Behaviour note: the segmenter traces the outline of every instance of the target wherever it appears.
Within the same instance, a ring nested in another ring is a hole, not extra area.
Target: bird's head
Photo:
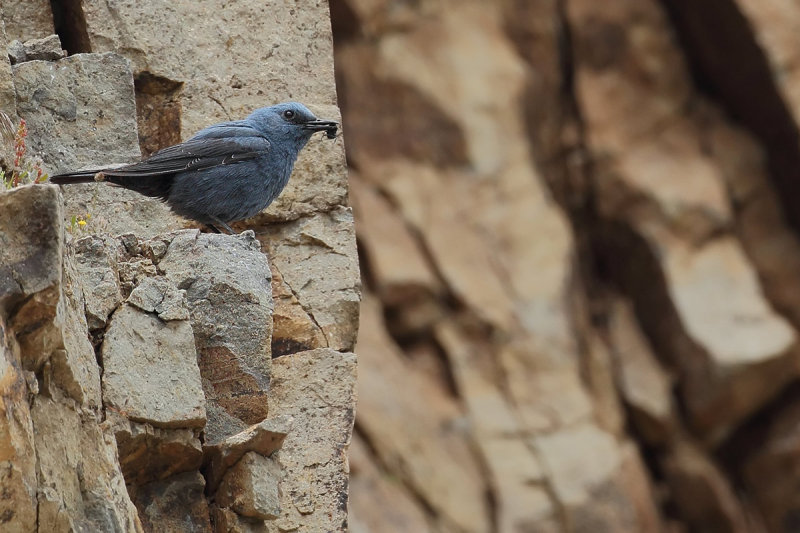
[[[302,148],[316,131],[324,131],[330,139],[335,136],[338,126],[338,122],[318,119],[305,105],[295,102],[289,102],[258,109],[251,114],[247,119],[253,126],[264,134],[272,143],[285,144],[298,150]]]

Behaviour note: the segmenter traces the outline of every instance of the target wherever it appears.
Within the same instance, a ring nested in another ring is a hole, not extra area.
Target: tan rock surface
[[[11,68],[10,62],[6,56],[0,59],[0,74],[2,74],[2,82],[0,82],[0,109],[8,115],[12,116],[16,115],[16,100]],[[7,50],[9,40],[5,28],[5,20],[0,23],[0,50]],[[4,158],[12,154],[6,154],[7,148],[3,152]]]
[[[186,472],[162,481],[153,482],[137,488],[133,497],[142,521],[142,528],[145,533],[182,533],[188,531],[199,533],[209,533],[213,531],[210,521],[207,503],[203,492],[205,485],[203,477],[198,472]]]
[[[274,461],[255,452],[248,452],[232,467],[228,470],[222,479],[216,493],[216,502],[221,506],[230,508],[242,516],[264,520],[276,519],[280,514],[279,489],[279,481],[281,477],[280,466]]]
[[[353,438],[349,451],[351,475],[350,484],[349,518],[348,522],[349,530],[353,533],[412,531],[423,533],[430,533],[432,530],[427,521],[423,510],[402,482],[380,469],[367,449],[363,439],[356,434]]]
[[[423,380],[438,388],[423,396],[434,407],[443,392],[464,415],[468,438],[483,465],[495,531],[787,531],[797,529],[791,409],[796,400],[798,304],[798,179],[796,30],[797,7],[785,2],[596,1],[496,2],[433,0],[404,5],[380,0],[345,0],[332,3],[339,83],[350,164],[358,172],[352,192],[365,280],[374,319],[364,319],[360,340],[383,337],[374,351],[403,364],[373,368],[381,383]],[[406,392],[389,399],[362,394],[357,423],[369,444],[360,451],[367,489],[353,491],[354,526],[377,531],[408,523],[421,530],[441,524],[440,496],[406,480],[425,445],[404,447],[404,429],[384,429],[378,439],[366,428],[383,423],[369,403],[409,410]],[[413,489],[416,500],[379,516],[386,493],[402,503],[404,491]],[[431,272],[438,286],[426,300],[414,294],[431,286]],[[377,476],[404,481],[394,489]],[[429,430],[428,440],[439,441],[441,430]]]
[[[269,257],[273,268],[279,271],[284,284],[288,286],[301,306],[325,337],[326,347],[341,350],[351,350],[355,343],[357,328],[358,304],[360,300],[360,282],[356,259],[357,255],[352,214],[348,208],[338,208],[332,211],[282,224],[265,227],[258,237]]]
[[[235,236],[202,234],[195,230],[175,233],[157,266],[170,282],[185,293],[204,391],[209,403],[209,421],[205,431],[207,443],[214,443],[266,418],[269,412],[267,398],[271,362],[270,351],[272,330],[271,315],[272,308],[271,275],[267,261],[251,231]]]
[[[34,531],[37,518],[37,485],[36,456],[31,452],[35,447],[33,423],[28,402],[30,392],[29,385],[36,385],[35,378],[28,384],[19,357],[12,349],[5,335],[0,338],[0,385],[3,393],[0,399],[0,484],[4,488],[6,496],[0,500],[0,513],[4,518],[3,525],[12,531]]]
[[[266,457],[270,456],[282,447],[284,440],[294,424],[294,419],[288,415],[283,415],[265,420],[258,424],[251,426],[244,431],[228,437],[224,441],[206,446],[205,453],[205,459],[207,463],[207,476],[210,488],[214,491],[227,470],[237,464],[244,455],[250,452],[255,452]]]
[[[30,39],[42,38],[52,34],[54,29],[53,16],[50,4],[45,0],[33,0],[29,2],[3,3],[3,17],[6,28],[6,32],[9,40],[16,40],[26,41]]]
[[[347,452],[353,425],[356,394],[355,387],[356,359],[354,354],[337,352],[329,349],[319,349],[280,357],[274,361],[271,391],[271,413],[276,416],[289,415],[294,418],[294,423],[281,448],[274,456],[282,471],[280,507],[282,515],[276,520],[267,522],[266,531],[275,532],[296,529],[315,531],[335,531],[345,529],[347,521],[347,500],[348,488],[347,477],[348,469]]]
[[[766,403],[787,382],[796,375],[795,332],[783,318],[776,314],[765,300],[754,269],[736,238],[726,230],[731,216],[730,202],[725,192],[724,167],[705,153],[703,132],[694,127],[690,112],[679,112],[689,95],[684,64],[665,24],[665,15],[656,3],[625,4],[606,10],[590,2],[572,2],[568,15],[577,29],[577,96],[589,128],[589,146],[605,156],[595,176],[603,217],[620,222],[643,239],[658,260],[653,277],[664,279],[665,305],[674,305],[675,319],[651,325],[669,357],[687,378],[682,393],[696,429],[717,441],[735,424]],[[604,36],[590,31],[587,21],[603,21],[608,32],[617,32],[621,42],[632,37],[634,29],[625,23],[636,19],[643,45],[601,49]],[[632,113],[621,107],[638,101],[639,113]],[[630,137],[617,138],[621,130]],[[634,296],[644,298],[638,290]]]
[[[367,297],[362,304],[361,323],[363,327],[357,348],[359,355],[359,430],[370,442],[381,462],[400,474],[401,479],[424,497],[439,516],[442,526],[476,532],[489,531],[489,519],[483,496],[483,487],[477,458],[473,456],[467,437],[459,428],[458,420],[463,415],[455,402],[436,386],[436,382],[421,373],[413,373],[404,361],[401,354],[385,331],[376,300]],[[409,456],[406,450],[416,450]]]
[[[671,391],[672,381],[657,359],[639,326],[628,302],[617,302],[612,310],[609,326],[616,365],[616,377],[621,397],[631,410],[631,419],[644,439],[652,443],[658,443],[669,439],[669,435],[675,428],[677,423]]]
[[[105,406],[135,421],[146,422],[161,427],[203,427],[206,421],[205,404],[192,329],[188,320],[164,322],[154,315],[143,312],[129,305],[123,305],[114,315],[105,336],[101,353],[103,364],[103,397]],[[140,339],[150,339],[152,344],[143,344]]]

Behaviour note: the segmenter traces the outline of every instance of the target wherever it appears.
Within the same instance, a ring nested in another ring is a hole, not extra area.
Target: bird
[[[223,228],[231,234],[235,233],[229,224],[255,215],[271,204],[288,183],[298,154],[315,132],[324,132],[330,140],[336,137],[339,122],[317,118],[303,103],[286,102],[254,110],[246,119],[219,123],[206,127],[184,142],[164,148],[138,162],[114,168],[75,171],[50,176],[50,183],[61,185],[95,182],[104,182],[163,200],[174,213],[203,224],[219,234]]]

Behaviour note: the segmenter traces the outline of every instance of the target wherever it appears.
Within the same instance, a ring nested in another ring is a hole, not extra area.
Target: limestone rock
[[[281,518],[266,523],[269,532],[298,528],[313,531],[337,531],[347,527],[347,489],[348,466],[346,453],[353,427],[355,403],[355,380],[356,360],[354,355],[327,349],[319,349],[280,357],[274,361],[272,386],[270,394],[273,415],[291,415],[294,419],[293,428],[275,457],[283,473],[281,484]]]
[[[87,322],[90,330],[95,330],[105,326],[110,315],[119,305],[122,300],[116,254],[116,242],[111,239],[92,235],[76,240],[72,246],[74,251],[75,263],[85,300]]]
[[[52,364],[52,375],[57,385],[82,405],[94,408],[100,405],[100,382],[93,349],[85,334],[86,328],[80,289],[75,287],[75,278],[70,261],[63,258],[63,228],[59,221],[63,212],[63,205],[56,187],[26,186],[0,195],[0,229],[0,243],[7,256],[0,259],[0,315],[7,313],[5,306],[14,306],[14,314],[9,319],[11,329],[18,331],[16,335],[23,367],[39,373],[44,365]]]
[[[443,526],[476,532],[489,531],[488,514],[483,497],[484,491],[478,465],[470,450],[469,442],[459,427],[459,418],[463,415],[455,403],[437,387],[435,382],[423,374],[412,372],[385,331],[376,301],[368,296],[362,304],[361,324],[362,328],[358,346],[359,357],[359,398],[358,427],[372,444],[382,463],[402,472],[403,480],[424,498],[435,511]],[[482,404],[487,409],[491,408],[488,401]]]
[[[311,315],[305,311],[291,287],[285,282],[281,273],[275,266],[271,264],[272,278],[272,289],[274,304],[273,317],[273,334],[271,350],[273,358],[289,354],[327,346],[326,340],[322,330]]]
[[[31,412],[35,429],[38,480],[43,489],[39,497],[38,527],[44,530],[57,532],[83,529],[114,532],[142,531],[141,526],[134,507],[126,490],[123,477],[119,469],[113,435],[101,426],[96,414],[81,408],[56,392],[51,399],[40,395],[35,398]]]
[[[360,282],[356,259],[357,253],[351,211],[345,208],[338,208],[329,212],[266,228],[258,237],[267,250],[274,268],[279,271],[284,283],[289,287],[302,307],[320,329],[325,337],[327,347],[339,350],[351,350],[355,343],[357,328],[358,304],[360,300]]]
[[[185,292],[206,398],[212,407],[206,433],[206,443],[216,443],[250,425],[262,422],[268,415],[267,394],[269,387],[271,358],[270,352],[272,330],[271,315],[272,311],[271,276],[268,263],[251,231],[235,236],[202,234],[195,230],[176,233],[171,239],[164,256],[158,261],[158,267],[169,281]]]
[[[390,533],[396,531],[413,531],[423,533],[431,533],[424,511],[400,481],[382,471],[366,449],[366,444],[354,433],[349,452],[350,466],[349,530],[353,533]]]
[[[12,117],[16,115],[16,101],[14,85],[12,75],[10,60],[1,53],[0,54],[0,72],[0,101],[0,109],[8,115]],[[5,24],[4,20],[0,20],[0,51],[5,50],[8,46],[8,40],[5,29]],[[1,152],[4,160],[8,163],[13,155],[9,149],[11,147],[7,147]]]
[[[747,433],[742,433],[738,441],[732,441],[730,448],[739,445],[737,459],[745,458],[742,464],[738,465],[740,474],[756,500],[770,529],[776,531],[791,529],[795,523],[797,510],[800,503],[797,492],[794,487],[795,477],[792,473],[796,472],[798,467],[798,441],[797,426],[800,408],[796,391],[792,391],[782,398],[781,404],[770,416],[763,419]],[[758,434],[761,438],[753,439],[752,434]]]
[[[665,371],[659,363],[642,332],[636,323],[629,304],[618,302],[614,307],[610,322],[610,328],[616,363],[617,381],[622,398],[632,411],[632,419],[643,438],[654,444],[668,440],[677,423],[675,416],[671,392],[671,381]]]
[[[186,320],[190,318],[186,305],[184,292],[179,290],[169,281],[163,278],[146,277],[133,290],[127,300],[128,303],[146,312],[156,313],[160,319],[165,321],[174,320]]]
[[[23,299],[57,286],[61,279],[63,227],[54,220],[53,216],[60,216],[63,209],[58,197],[57,187],[45,187],[25,186],[0,194],[0,226],[4,230],[0,235],[0,300],[3,314],[7,316],[8,309],[18,303]]]
[[[421,248],[420,244],[411,234],[410,230],[401,217],[395,213],[389,202],[379,194],[377,190],[355,175],[351,175],[351,195],[353,199],[357,233],[363,242],[371,272],[378,284],[377,290],[382,300],[390,304],[413,300],[415,293],[428,292],[435,294],[440,291],[439,284]]]
[[[46,0],[32,0],[32,1],[8,3],[3,4],[3,16],[9,40],[15,40],[26,41],[30,39],[41,38],[53,34],[54,28],[53,16],[51,6]]]
[[[163,321],[153,315],[145,313],[129,305],[123,305],[113,316],[105,336],[101,353],[104,369],[103,378],[104,402],[107,407],[135,421],[145,422],[162,427],[202,427],[206,421],[205,404],[197,362],[192,327],[187,320]]]
[[[216,493],[216,502],[221,506],[230,508],[242,516],[264,520],[275,519],[280,515],[279,488],[278,483],[281,477],[280,467],[276,462],[255,452],[248,452],[232,467],[224,474]]]
[[[41,60],[48,61],[54,61],[62,58],[66,56],[66,51],[62,50],[59,36],[54,34],[43,38],[30,40],[23,43],[16,40],[11,42],[8,46],[8,55],[13,65],[27,61]]]
[[[107,411],[107,419],[116,439],[119,456],[119,464],[128,486],[141,486],[153,481],[159,481],[180,473],[198,470],[202,464],[203,454],[201,443],[196,430],[185,428],[160,428],[149,424],[132,421],[113,411]]]
[[[691,93],[686,67],[666,23],[666,14],[658,3],[620,4],[614,9],[601,9],[596,3],[581,1],[569,5],[568,16],[577,29],[577,94],[590,129],[589,148],[605,155],[594,176],[601,215],[616,224],[617,238],[629,231],[628,244],[640,238],[641,260],[637,266],[620,265],[618,276],[632,296],[644,304],[644,283],[651,285],[651,304],[641,318],[686,381],[681,390],[694,428],[710,441],[719,442],[735,425],[768,401],[797,373],[796,333],[764,298],[754,269],[735,236],[729,233],[732,210],[722,177],[726,167],[706,154],[701,118],[693,116],[684,106]],[[601,22],[623,42],[631,36],[631,21],[636,20],[648,44],[602,49],[601,34],[590,31],[585,21]],[[649,279],[664,280],[654,285],[638,273],[649,269]],[[616,263],[613,250],[606,261]],[[637,113],[627,108],[635,104]]]
[[[228,533],[268,533],[267,525],[264,520],[247,518],[237,514],[232,510],[214,505],[211,508],[211,515],[217,531]],[[293,531],[292,526],[288,526],[290,529],[279,529],[279,531]]]
[[[711,528],[734,532],[748,532],[747,521],[738,503],[733,489],[717,467],[694,446],[689,442],[678,442],[664,462],[666,478],[680,513],[691,526],[699,530],[705,530]]]
[[[11,531],[35,531],[37,517],[37,479],[35,450],[34,431],[28,400],[29,394],[34,393],[28,388],[20,359],[10,347],[4,334],[0,339],[0,380],[3,384],[3,398],[0,406],[0,484],[4,489],[4,496],[0,500],[0,523]]]
[[[135,488],[133,499],[142,522],[142,528],[145,533],[182,533],[188,531],[200,533],[209,533],[213,532],[210,521],[208,505],[204,493],[205,481],[198,472],[186,472],[161,481],[157,481]]]
[[[287,415],[282,415],[274,418],[270,418],[248,428],[240,433],[228,437],[222,442],[205,445],[204,450],[205,462],[207,466],[207,474],[208,484],[211,490],[216,490],[219,483],[229,468],[237,464],[243,456],[249,452],[255,452],[267,458],[281,448],[294,423],[293,418]]]

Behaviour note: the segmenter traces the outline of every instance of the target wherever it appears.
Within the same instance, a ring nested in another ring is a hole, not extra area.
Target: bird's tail
[[[103,181],[102,174],[100,170],[87,170],[83,171],[78,171],[67,173],[59,174],[52,176],[48,179],[49,183],[63,185],[81,183],[89,183],[97,181]]]

